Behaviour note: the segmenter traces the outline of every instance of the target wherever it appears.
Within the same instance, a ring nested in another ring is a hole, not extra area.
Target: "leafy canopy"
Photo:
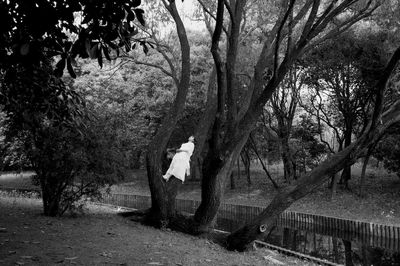
[[[46,58],[50,58],[56,55],[62,57],[55,67],[55,74],[61,76],[66,66],[72,77],[76,76],[71,65],[76,56],[97,58],[101,67],[103,62],[103,56],[110,61],[110,50],[117,50],[122,47],[129,51],[132,47],[131,39],[138,31],[133,22],[136,18],[140,23],[144,25],[144,11],[137,7],[141,4],[141,0],[65,0],[61,1],[41,0],[26,1],[22,0],[0,2],[0,68],[4,69],[16,64],[38,65]]]

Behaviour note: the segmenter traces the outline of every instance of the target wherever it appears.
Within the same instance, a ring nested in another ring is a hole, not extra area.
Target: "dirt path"
[[[230,252],[217,245],[206,240],[174,232],[158,230],[135,223],[116,215],[117,209],[104,206],[90,206],[84,215],[78,217],[52,218],[41,216],[41,203],[38,199],[17,198],[0,195],[0,265],[133,265],[259,265],[314,265],[294,258],[284,256],[272,251],[261,249],[244,253]]]

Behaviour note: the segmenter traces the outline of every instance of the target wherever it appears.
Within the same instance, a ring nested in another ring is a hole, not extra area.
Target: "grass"
[[[364,188],[364,197],[358,196],[359,180],[361,169],[361,164],[355,164],[352,169],[352,178],[349,183],[351,191],[338,187],[335,197],[331,200],[331,193],[327,183],[313,192],[293,204],[288,210],[315,214],[369,222],[400,226],[400,178],[393,174],[387,172],[381,168],[369,167],[367,170]],[[251,172],[251,177],[252,185],[248,187],[246,178],[243,171],[239,180],[235,172],[235,177],[236,189],[231,190],[229,181],[226,185],[224,200],[225,202],[236,203],[259,206],[266,206],[278,192],[272,185],[259,165],[253,164]],[[123,183],[112,187],[112,192],[123,193],[150,194],[145,170],[139,170],[129,173]],[[180,189],[178,198],[201,199],[200,185],[200,181],[187,181]],[[283,173],[280,165],[272,165],[269,170],[271,175],[281,188],[288,185],[283,181]]]
[[[23,189],[31,189],[38,190],[39,188],[38,186],[34,185],[32,181],[32,177],[34,174],[34,172],[23,172],[19,173],[11,172],[2,172],[4,173],[0,173],[0,189],[10,189],[14,188]]]
[[[364,189],[365,197],[358,196],[359,178],[361,170],[361,165],[355,164],[352,170],[352,178],[349,183],[352,190],[350,191],[338,188],[336,196],[332,199],[330,190],[326,184],[316,190],[300,200],[294,203],[289,209],[295,211],[362,221],[393,225],[400,225],[400,178],[395,175],[387,173],[384,169],[379,168],[369,167],[367,171]],[[224,200],[226,202],[260,206],[266,206],[278,192],[272,185],[259,165],[253,164],[251,172],[251,177],[252,185],[248,186],[244,173],[241,173],[240,180],[235,173],[236,189],[231,190],[229,182],[226,185]],[[129,171],[124,181],[121,183],[112,187],[112,192],[123,193],[150,194],[147,178],[145,170]],[[0,189],[5,187],[26,188],[38,188],[33,186],[30,177],[33,173],[15,174],[8,173],[0,175]],[[180,189],[178,198],[201,199],[200,185],[200,181],[192,181],[188,180]],[[272,176],[279,186],[283,187],[287,185],[283,179],[282,167],[279,165],[271,165],[269,170]]]

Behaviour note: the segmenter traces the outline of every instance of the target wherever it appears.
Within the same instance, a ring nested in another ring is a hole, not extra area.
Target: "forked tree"
[[[266,103],[279,85],[292,65],[306,50],[310,49],[316,44],[332,37],[346,30],[360,20],[368,16],[377,8],[379,3],[371,1],[282,1],[279,15],[274,26],[271,31],[266,32],[259,58],[255,65],[245,97],[238,98],[236,73],[240,27],[246,1],[225,1],[219,0],[217,7],[216,18],[211,50],[215,63],[217,75],[218,99],[218,106],[217,113],[212,125],[211,144],[209,155],[205,160],[202,184],[202,201],[194,216],[194,231],[199,232],[207,231],[213,224],[223,196],[225,184],[231,173],[233,165],[236,161]],[[253,240],[271,229],[276,218],[284,210],[294,201],[305,195],[320,184],[326,174],[341,169],[355,150],[362,152],[362,148],[369,143],[371,136],[367,135],[355,145],[316,168],[280,193],[257,219],[232,234],[228,239],[228,248],[241,250]],[[227,49],[225,53],[221,53],[220,42],[222,33],[226,28],[224,22],[225,18],[229,18],[229,26],[227,34]],[[266,68],[271,70],[272,75],[266,82],[265,77]],[[378,117],[381,109],[378,106],[374,120]],[[376,129],[376,125],[373,121],[370,132]],[[289,32],[297,32],[289,37]]]

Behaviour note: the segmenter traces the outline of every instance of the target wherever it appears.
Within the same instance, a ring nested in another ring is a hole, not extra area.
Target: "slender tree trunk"
[[[330,200],[333,200],[336,195],[337,190],[337,186],[339,179],[340,178],[339,173],[336,173],[332,175],[331,180],[331,195]]]
[[[298,236],[297,238],[298,234],[298,230],[293,229],[292,232],[292,239],[291,248],[293,251],[297,251],[297,242]]]
[[[288,248],[289,248],[290,244],[290,237],[291,229],[287,228],[284,228],[283,231],[282,239],[283,247]]]
[[[338,245],[338,241],[336,237],[332,237],[332,242],[334,262],[339,263],[339,254]]]
[[[346,240],[343,239],[343,242],[345,250],[345,265],[348,266],[353,266],[352,250],[352,246],[350,241]]]
[[[362,170],[360,178],[359,193],[360,197],[363,197],[364,195],[363,189],[365,181],[366,169],[368,165],[368,162],[371,155],[371,152],[368,152],[367,156],[364,159]]]
[[[373,265],[370,261],[368,255],[368,247],[364,245],[362,245],[361,249],[362,257],[361,255],[362,259],[362,265],[364,266],[368,266]]]
[[[231,190],[237,189],[236,188],[236,187],[233,173],[231,173],[230,178],[230,186]]]
[[[238,158],[237,163],[237,173],[238,179],[237,177],[238,181],[241,177],[241,170],[240,165],[240,161]]]
[[[278,189],[279,187],[275,181],[272,178],[264,162],[258,152],[258,150],[255,143],[251,135],[250,137],[250,142],[254,152],[259,160],[261,164],[264,171],[271,182],[273,184],[274,188]]]
[[[288,137],[282,137],[281,140],[281,153],[284,169],[284,175],[287,182],[290,183],[291,181],[296,179],[295,172],[295,165],[291,151],[289,146],[289,142]]]
[[[139,169],[141,165],[140,158],[141,160],[142,150],[138,150],[134,152],[134,155],[132,163],[132,168],[135,169]]]
[[[316,237],[316,233],[313,233],[313,251],[316,252],[317,252],[317,244]]]
[[[251,163],[249,153],[247,149],[244,149],[241,154],[242,161],[244,165],[246,174],[247,182],[247,186],[250,187],[251,185],[251,176],[250,169]]]
[[[341,177],[341,182],[339,183],[343,184],[344,188],[349,189],[349,185],[348,183],[351,178],[351,165],[348,165],[343,169]],[[350,125],[349,127],[345,132],[345,139],[344,146],[345,148],[351,145],[352,137],[352,128]]]

